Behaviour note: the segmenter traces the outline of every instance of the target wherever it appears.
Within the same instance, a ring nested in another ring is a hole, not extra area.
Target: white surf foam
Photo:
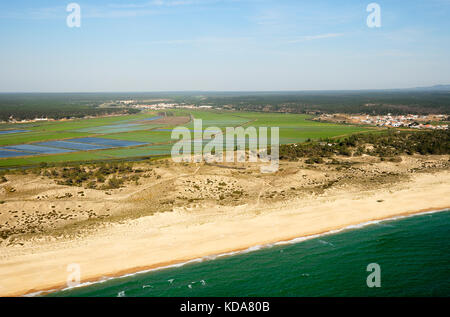
[[[64,291],[76,288],[89,286],[91,285],[103,283],[115,279],[120,279],[124,278],[172,268],[178,268],[190,264],[214,260],[219,258],[226,257],[253,252],[263,249],[267,249],[276,246],[295,244],[303,242],[312,239],[335,234],[338,233],[351,230],[360,229],[368,226],[385,222],[420,216],[442,212],[449,211],[449,209],[444,209],[440,210],[436,210],[413,214],[393,217],[379,220],[368,221],[360,224],[352,225],[339,229],[333,230],[323,233],[300,237],[289,240],[283,241],[262,245],[253,246],[241,251],[233,251],[215,255],[212,255],[194,259],[187,261],[160,267],[122,275],[115,277],[106,277],[96,281],[85,282],[78,285],[57,290],[45,291],[41,291],[24,295],[32,297],[59,291]]]

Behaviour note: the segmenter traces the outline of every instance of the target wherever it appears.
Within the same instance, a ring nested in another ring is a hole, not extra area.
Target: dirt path
[[[154,187],[163,183],[182,178],[196,175],[202,166],[200,166],[196,168],[196,170],[192,173],[182,174],[161,180],[151,184],[143,188],[141,188],[137,190],[120,196],[121,195],[116,195],[113,197],[106,198],[106,200],[113,201],[121,200],[125,199],[130,198],[133,196],[148,190]]]

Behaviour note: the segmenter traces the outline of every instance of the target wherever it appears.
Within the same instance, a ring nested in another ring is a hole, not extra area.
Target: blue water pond
[[[83,138],[72,139],[69,141],[84,143],[102,145],[114,147],[125,147],[142,145],[149,144],[147,143],[132,141],[119,140],[102,138],[88,137]]]
[[[53,147],[68,149],[85,151],[83,150],[94,150],[107,149],[112,147],[110,146],[105,146],[93,144],[81,143],[72,142],[64,141],[47,141],[49,142],[45,142],[35,143],[35,145]]]
[[[5,149],[13,150],[24,151],[32,152],[42,154],[55,154],[62,153],[73,152],[74,150],[58,148],[39,146],[28,144],[23,144],[21,145],[17,145],[2,147]]]
[[[6,134],[21,133],[25,132],[29,132],[29,130],[2,130],[1,132],[0,130],[0,135]]]

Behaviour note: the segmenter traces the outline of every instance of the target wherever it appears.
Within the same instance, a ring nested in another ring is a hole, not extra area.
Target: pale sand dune
[[[438,210],[450,207],[450,171],[442,171],[431,174],[415,174],[407,183],[403,182],[387,188],[360,192],[350,192],[345,189],[335,190],[333,194],[322,197],[312,197],[279,202],[268,206],[258,203],[235,207],[227,206],[217,206],[189,211],[183,208],[170,213],[162,213],[100,228],[88,236],[73,240],[51,241],[40,241],[21,247],[0,247],[0,296],[12,296],[65,287],[68,274],[67,265],[74,263],[80,264],[82,282],[98,280],[107,276],[115,276],[168,265],[206,256],[247,249],[252,246],[266,244],[329,231],[374,220],[421,212],[427,210]]]

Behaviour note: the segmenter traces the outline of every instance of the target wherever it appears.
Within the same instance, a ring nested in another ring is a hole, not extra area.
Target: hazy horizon
[[[135,94],[144,93],[154,94],[161,93],[298,93],[343,92],[379,92],[396,91],[415,90],[419,91],[423,89],[425,91],[439,91],[438,87],[445,87],[445,92],[450,91],[450,84],[437,84],[432,86],[412,87],[380,89],[355,89],[325,90],[321,89],[303,90],[172,90],[150,91],[133,91],[131,90],[127,91],[123,90],[105,91],[59,91],[61,92],[53,91],[0,91],[0,94],[97,94],[109,94],[132,93],[137,93]]]
[[[309,1],[287,0],[137,0],[132,2],[116,0],[72,1],[63,2],[54,0],[37,1],[25,0],[18,3],[0,2],[0,37],[2,44],[0,55],[0,93],[34,93],[183,92],[279,92],[384,90],[424,87],[450,84],[450,20],[450,2],[446,0],[414,1],[403,2],[350,0],[340,3],[330,0]],[[71,2],[76,2],[81,7],[81,26],[70,28],[66,22],[69,13],[65,7]],[[366,21],[371,13],[366,11],[367,5],[374,1],[381,7],[381,27],[369,28]]]

